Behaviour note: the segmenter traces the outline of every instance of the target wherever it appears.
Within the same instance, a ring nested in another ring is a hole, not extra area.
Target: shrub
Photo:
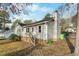
[[[15,34],[11,34],[9,37],[10,40],[15,41],[20,41],[21,39],[19,38],[21,37]]]
[[[60,34],[59,38],[62,40],[64,39],[64,34]]]
[[[4,37],[0,37],[0,40],[4,40],[5,38]]]
[[[49,41],[46,43],[51,44],[54,42],[52,40],[47,40]]]

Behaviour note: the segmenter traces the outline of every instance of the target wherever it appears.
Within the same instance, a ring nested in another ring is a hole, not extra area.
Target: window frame
[[[32,31],[33,33],[34,29],[32,26]]]
[[[26,30],[26,32],[29,32],[29,26]]]
[[[38,30],[40,34],[41,32],[41,26],[37,27],[40,29]]]

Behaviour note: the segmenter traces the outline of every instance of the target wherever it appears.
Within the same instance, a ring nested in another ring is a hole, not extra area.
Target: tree
[[[76,36],[76,45],[75,50],[75,54],[79,56],[79,2],[77,5],[77,25]]]
[[[30,6],[32,6],[32,3],[5,3],[7,4],[3,3],[0,3],[0,7],[10,13],[17,14],[15,15],[21,14],[19,13],[25,10],[25,12],[22,13],[26,14],[30,14],[27,12],[26,11],[27,11],[25,7]]]
[[[66,19],[62,18],[61,21],[60,26],[61,24],[61,32],[65,31],[66,28],[70,26],[69,25],[68,19]]]
[[[3,25],[3,32],[5,32],[5,24],[9,16],[7,12],[4,10],[0,10],[0,23],[4,24]]]
[[[47,13],[43,19],[43,20],[47,20],[51,19],[51,14]]]
[[[16,30],[15,29],[17,25],[17,23],[21,23],[21,20],[17,19],[13,22],[11,29],[12,27],[12,30]]]

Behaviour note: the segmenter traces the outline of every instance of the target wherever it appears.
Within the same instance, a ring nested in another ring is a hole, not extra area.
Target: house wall
[[[58,28],[59,30],[58,25],[58,21],[57,16],[57,12],[55,12],[54,14],[53,12],[54,19],[54,23],[53,21],[49,22],[48,23],[48,31],[47,29],[48,33],[48,39],[54,39],[52,40],[57,41],[58,37]]]
[[[22,37],[26,37],[26,28],[24,28],[22,27],[21,31],[22,29],[21,34]]]
[[[18,35],[22,35],[22,27],[21,26],[17,24],[16,28],[15,29],[14,33]]]
[[[55,19],[54,23],[53,21],[51,21],[47,23],[47,22],[44,24],[39,25],[35,26],[33,26],[35,35],[36,38],[45,40],[52,39],[55,41],[58,39],[58,34],[57,30],[58,32],[57,28],[58,30],[57,23],[57,18],[56,18]],[[39,33],[39,26],[41,26],[41,33]],[[56,17],[57,17],[57,14],[55,14],[55,18]],[[32,32],[31,32],[32,34],[34,33]],[[31,27],[30,29],[32,29]]]
[[[29,29],[32,34],[33,35],[37,38],[40,39],[47,40],[47,24],[41,24],[43,25],[32,26],[34,27],[29,27]],[[41,32],[39,32],[39,26],[41,26]],[[34,28],[34,31],[32,33],[32,28]]]
[[[56,42],[58,38],[60,34],[59,35],[60,30],[59,32],[60,27],[59,29],[58,18],[58,13],[56,11],[54,14],[54,20],[55,20],[53,24],[54,24],[53,27],[53,38]]]
[[[48,38],[47,33],[48,27],[47,23],[45,24],[43,24],[35,26],[29,27],[29,32],[38,39],[40,39],[47,40]],[[26,31],[27,28],[22,27],[19,25],[18,24],[15,30],[15,34],[20,35],[23,37],[26,37],[26,33],[29,33],[27,32]],[[39,32],[39,26],[41,26],[41,32]],[[20,30],[19,34],[18,31],[18,30]],[[33,27],[33,32],[32,30]]]
[[[43,38],[46,40],[48,40],[48,27],[47,23],[45,24],[44,25],[44,30],[43,33],[44,31],[43,35],[44,33]]]
[[[31,26],[31,27],[29,27],[29,32],[32,33],[32,35],[39,39],[48,40],[48,39],[52,39],[55,41],[58,39],[58,24],[57,23],[59,22],[57,21],[58,19],[57,19],[57,13],[56,12],[55,13],[53,13],[53,16],[54,16],[54,22],[53,21],[50,21],[50,22],[44,22],[45,24],[39,24],[39,25]],[[22,28],[22,27],[20,28],[22,31],[21,31],[22,32],[21,35],[24,37],[26,36],[26,34],[27,33],[26,30],[27,28]],[[41,32],[39,32],[39,26],[41,26]],[[32,28],[34,28],[34,31],[32,32]],[[22,29],[23,29],[23,30]]]
[[[41,33],[37,32],[38,34],[38,36],[36,36],[42,39],[47,40],[47,24],[43,24],[42,26],[41,24]]]
[[[45,24],[35,25],[37,26],[28,27],[24,28],[26,27],[21,27],[19,24],[16,28],[16,29],[15,33],[22,36],[22,37],[26,37],[26,33],[29,33],[25,31],[27,30],[25,29],[29,28],[29,32],[35,37],[38,39],[48,40],[49,39],[53,39],[54,40],[55,39],[56,41],[57,35],[57,29],[56,31],[57,27],[55,26],[57,26],[56,22],[50,21],[52,22],[47,22],[49,23],[45,22]],[[39,26],[41,26],[41,32],[39,32]],[[20,30],[20,33],[16,32],[19,30]],[[32,30],[33,27],[33,32]]]
[[[53,39],[53,34],[54,36],[53,31],[53,29],[54,25],[53,27],[54,23],[53,25],[54,22],[48,22],[48,29],[47,27],[48,31],[47,29],[48,35],[47,33],[48,37],[47,35],[48,39]]]
[[[5,27],[9,27],[10,30],[12,26],[12,23],[7,23],[6,22]]]

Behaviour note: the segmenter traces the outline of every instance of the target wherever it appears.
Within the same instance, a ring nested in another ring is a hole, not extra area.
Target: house
[[[10,20],[6,20],[5,27],[5,31],[4,28],[4,23],[0,23],[0,39],[8,38],[13,32],[11,29],[11,26],[12,24]],[[7,36],[7,34],[8,34],[8,35]]]
[[[58,25],[57,21],[58,23],[57,17],[57,13],[54,13],[54,18],[52,18],[48,20],[42,20],[29,24],[18,23],[16,29],[15,30],[15,34],[20,35],[22,37],[26,37],[28,33],[29,34],[30,34],[38,39],[48,40],[49,39],[53,39],[55,42],[58,38],[58,32],[57,34],[58,28],[57,29]]]

